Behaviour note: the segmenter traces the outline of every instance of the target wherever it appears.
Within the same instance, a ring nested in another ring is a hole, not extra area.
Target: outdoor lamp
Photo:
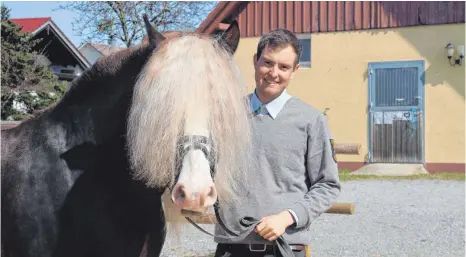
[[[458,46],[457,49],[458,59],[453,59],[454,61],[452,64],[451,60],[453,57],[455,50],[454,45],[450,43],[448,43],[446,47],[447,51],[447,56],[449,60],[450,65],[454,66],[458,64],[459,65],[463,64],[462,63],[462,59],[463,59],[465,54],[464,52],[465,50],[463,45]]]

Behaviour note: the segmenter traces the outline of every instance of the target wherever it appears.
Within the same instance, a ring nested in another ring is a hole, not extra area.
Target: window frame
[[[300,40],[309,40],[310,43],[309,46],[310,47],[309,52],[310,54],[309,61],[299,61],[300,67],[303,68],[311,68],[312,66],[312,35],[310,34],[298,34],[296,35],[299,41]],[[302,53],[304,52],[303,50]]]

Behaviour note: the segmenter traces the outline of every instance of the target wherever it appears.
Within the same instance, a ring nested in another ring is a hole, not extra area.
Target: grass
[[[347,170],[339,171],[340,181],[361,180],[446,180],[465,181],[465,173],[441,173],[425,174],[405,176],[388,176],[366,175],[357,175],[351,174],[351,171]]]

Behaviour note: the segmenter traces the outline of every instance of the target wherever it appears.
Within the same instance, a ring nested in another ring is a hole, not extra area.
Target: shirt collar
[[[284,106],[286,103],[291,97],[287,92],[286,89],[285,89],[280,96],[279,96],[270,102],[268,104],[264,105],[268,113],[274,119],[276,118],[278,114]],[[251,103],[251,107],[253,112],[256,112],[262,105],[262,103],[259,99],[256,93],[256,91],[252,94]]]

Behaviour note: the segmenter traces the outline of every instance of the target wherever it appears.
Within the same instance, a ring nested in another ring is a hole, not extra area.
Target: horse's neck
[[[50,134],[50,131],[54,131],[58,130],[63,131],[61,136],[66,143],[65,149],[69,149],[86,143],[88,144],[99,145],[113,137],[113,138],[124,132],[122,128],[126,114],[127,105],[122,103],[123,99],[122,94],[118,95],[109,95],[101,98],[95,97],[71,104],[68,104],[66,97],[49,113],[47,117],[43,117],[37,121],[41,123],[40,127],[44,128],[44,133]]]

